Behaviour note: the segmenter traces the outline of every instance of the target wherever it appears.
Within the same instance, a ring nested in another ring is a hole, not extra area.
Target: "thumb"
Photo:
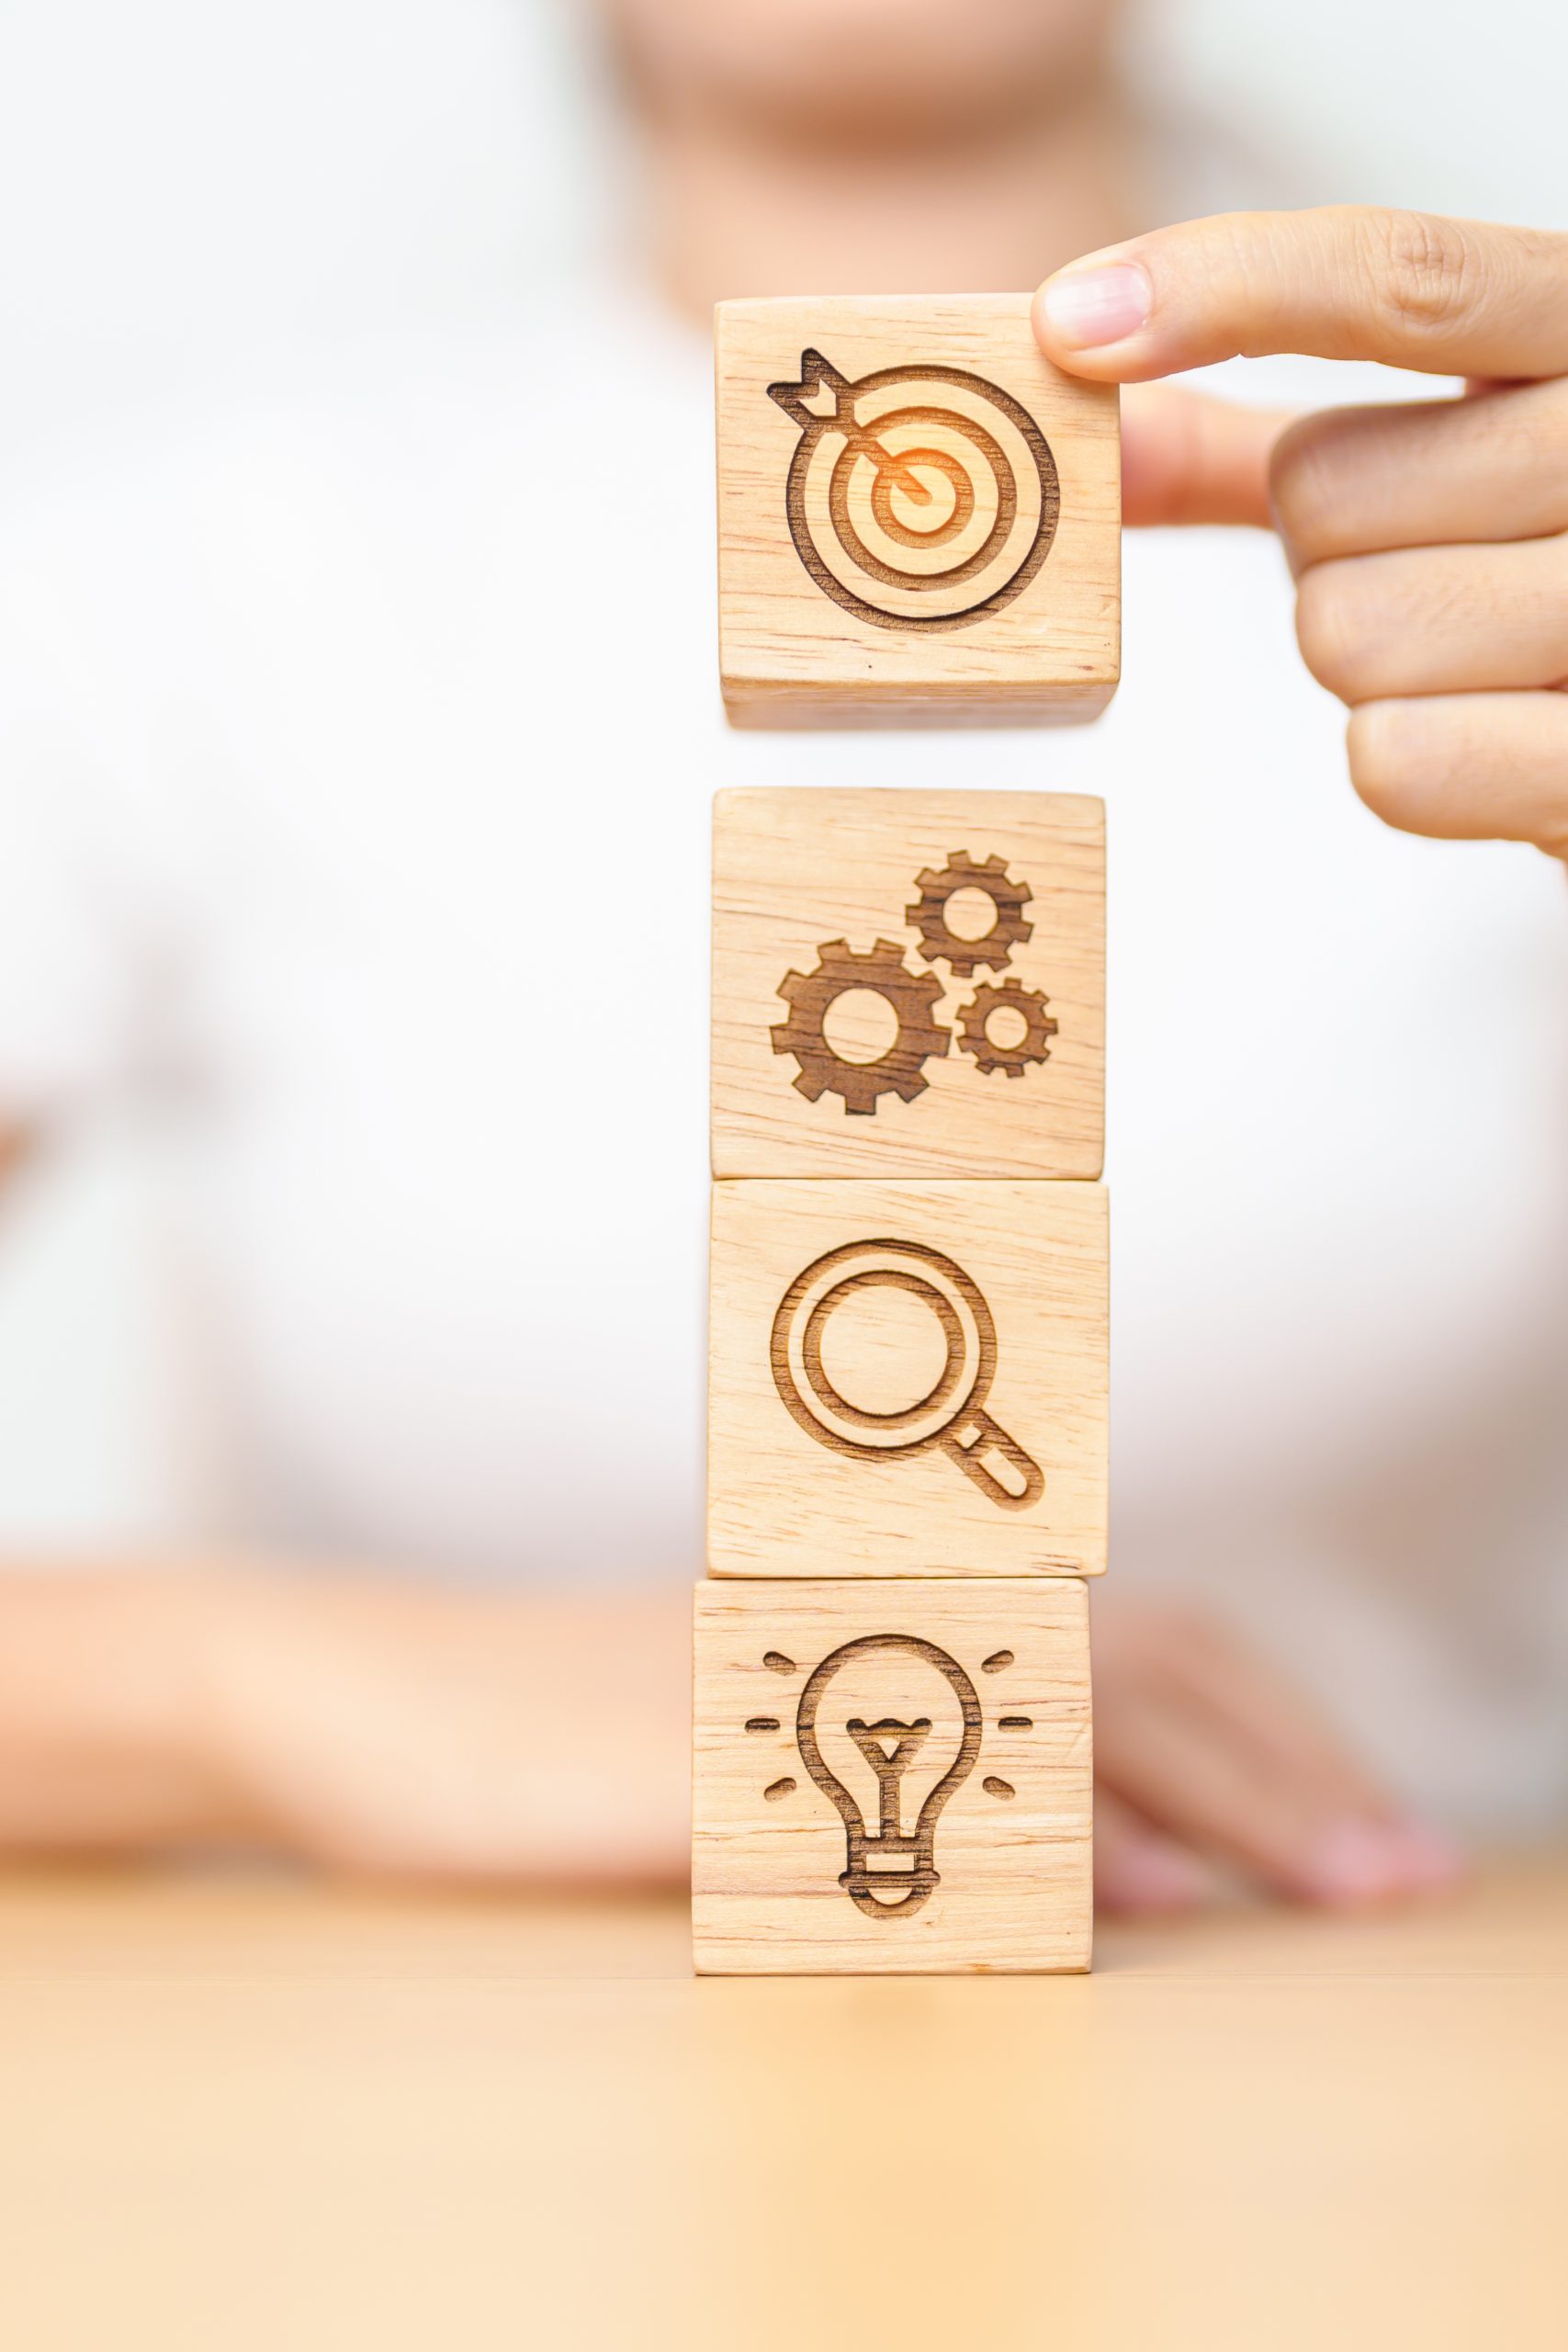
[[[1289,417],[1286,413],[1253,410],[1169,386],[1136,386],[1122,394],[1122,519],[1125,526],[1217,525],[1269,526],[1268,472],[1270,449]]]

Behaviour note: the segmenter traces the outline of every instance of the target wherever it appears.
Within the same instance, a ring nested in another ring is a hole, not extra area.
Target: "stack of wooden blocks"
[[[1100,802],[1046,793],[846,790],[814,786],[721,794],[715,826],[708,1560],[694,1608],[694,1915],[696,1966],[709,1972],[1055,1971],[1089,1965],[1091,1925],[1091,1724],[1087,1585],[1107,1556],[1108,1234],[1103,1188],[1104,831]],[[1114,394],[1056,376],[1032,343],[1024,297],[954,300],[733,303],[719,312],[721,663],[731,712],[745,723],[1089,716],[1117,677],[1119,493]]]

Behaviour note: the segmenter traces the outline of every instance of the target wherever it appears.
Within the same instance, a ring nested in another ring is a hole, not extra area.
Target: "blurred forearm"
[[[118,1849],[186,1842],[241,1831],[241,1809],[214,1736],[210,1703],[213,1595],[200,1575],[147,1570],[104,1572],[0,1573],[0,1846],[15,1849]]]
[[[211,1844],[259,1848],[359,1875],[524,1882],[668,1883],[685,1872],[689,1591],[671,1587],[591,1595],[478,1592],[358,1571],[303,1574],[268,1566],[206,1565],[184,1572],[145,1567],[0,1574],[0,1850],[130,1850]]]
[[[677,1884],[688,1871],[690,1592],[682,1585],[591,1593],[478,1591],[376,1574],[205,1563],[185,1571],[145,1566],[0,1575],[0,1852],[132,1851],[209,1846],[258,1849],[353,1875],[501,1884]],[[1404,1814],[1269,1664],[1193,1613],[1135,1608],[1097,1616],[1097,1767],[1100,1893],[1112,1908],[1170,1909],[1203,1898],[1217,1869],[1309,1901],[1347,1904],[1433,1892],[1453,1881],[1459,1859]]]

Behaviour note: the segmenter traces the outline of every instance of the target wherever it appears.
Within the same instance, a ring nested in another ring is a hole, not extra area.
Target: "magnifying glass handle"
[[[985,1410],[970,1410],[938,1440],[942,1449],[993,1501],[1003,1509],[1022,1510],[1037,1502],[1044,1490],[1045,1479],[1039,1466],[1016,1440]],[[998,1476],[987,1457],[998,1458],[1010,1475],[1010,1480]]]

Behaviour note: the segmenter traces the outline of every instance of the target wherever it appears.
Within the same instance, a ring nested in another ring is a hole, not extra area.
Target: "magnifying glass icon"
[[[974,1279],[947,1256],[922,1245],[885,1238],[846,1244],[812,1262],[792,1283],[775,1313],[770,1357],[780,1397],[800,1427],[835,1453],[889,1460],[937,1449],[946,1454],[999,1509],[1024,1510],[1039,1500],[1046,1483],[1039,1465],[984,1407],[998,1361],[995,1326],[987,1304]],[[823,1363],[823,1338],[833,1314],[851,1298],[876,1288],[903,1292],[919,1300],[939,1322],[945,1344],[943,1370],[922,1398],[891,1411],[870,1411],[841,1393]]]

